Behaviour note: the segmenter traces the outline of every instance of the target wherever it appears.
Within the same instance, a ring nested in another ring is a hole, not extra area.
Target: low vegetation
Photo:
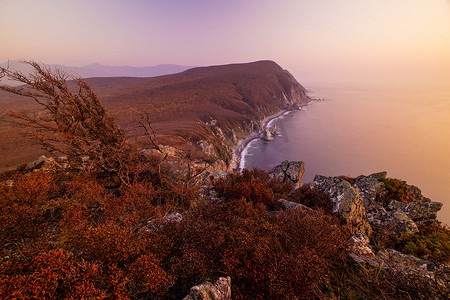
[[[382,180],[387,190],[387,193],[383,195],[381,201],[385,202],[393,200],[399,201],[404,203],[408,203],[412,201],[413,201],[414,198],[412,194],[407,190],[405,182],[395,178],[386,178]]]
[[[415,234],[407,233],[403,234],[395,240],[393,247],[401,252],[438,263],[449,263],[450,243],[450,231],[448,227],[440,224],[434,224],[430,226],[423,226],[419,232]]]

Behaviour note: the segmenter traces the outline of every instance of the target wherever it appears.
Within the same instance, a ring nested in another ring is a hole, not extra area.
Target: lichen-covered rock
[[[68,162],[67,157],[63,156],[56,159],[52,157],[47,157],[43,155],[36,160],[27,164],[25,167],[26,172],[27,171],[50,171],[63,170],[68,168],[69,166]]]
[[[371,235],[371,228],[366,216],[366,210],[361,197],[355,189],[351,186],[349,182],[339,177],[327,177],[319,175],[316,175],[313,182],[312,187],[329,195],[333,204],[333,212],[339,215],[350,227],[351,232],[355,233],[359,230]]]
[[[170,214],[166,215],[165,220],[166,218],[167,222],[181,222],[183,220],[183,216],[179,213],[178,212],[174,212],[172,213],[168,213]]]
[[[278,199],[277,201],[282,204],[283,208],[283,209],[288,210],[298,209],[299,208],[303,210],[312,210],[312,209],[302,204],[290,201],[283,199]]]
[[[294,188],[298,188],[301,184],[300,181],[305,171],[305,163],[302,161],[290,161],[284,160],[280,165],[276,166],[269,171],[269,175],[274,178],[278,179],[284,182],[294,183]]]
[[[374,231],[379,231],[385,234],[390,235],[397,235],[405,232],[414,233],[418,232],[417,226],[405,213],[400,210],[387,211],[386,209],[380,206],[375,206],[368,208],[366,217]]]
[[[189,294],[182,300],[231,300],[231,277],[221,277],[213,284],[207,281],[199,285],[192,287]]]
[[[357,231],[355,235],[351,236],[348,241],[350,247],[350,251],[351,253],[355,253],[361,255],[374,255],[373,251],[372,250],[369,245],[370,241],[368,237],[365,233],[361,231]]]
[[[388,172],[378,172],[380,173],[375,173],[368,176],[364,176],[362,175],[357,177],[353,186],[357,189],[359,194],[363,198],[364,204],[367,207],[371,205],[375,202],[377,195],[378,194],[383,191],[384,187],[384,183],[380,181],[386,178]]]
[[[403,212],[411,219],[415,222],[432,222],[436,220],[437,216],[437,212],[442,208],[443,204],[439,202],[416,202],[404,203],[397,201],[393,200],[387,204],[386,209],[394,211],[395,210],[399,210]]]
[[[448,265],[443,264],[438,266],[431,262],[426,260],[420,259],[414,256],[402,253],[393,249],[379,250],[375,255],[369,254],[369,255],[353,252],[352,251],[349,255],[354,261],[366,267],[368,266],[379,269],[382,275],[390,282],[397,287],[407,286],[422,293],[419,295],[414,295],[419,299],[448,299],[450,288],[450,271]]]

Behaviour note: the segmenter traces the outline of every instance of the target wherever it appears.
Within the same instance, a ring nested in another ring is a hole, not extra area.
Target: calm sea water
[[[251,142],[243,154],[242,167],[252,168],[257,167],[268,170],[284,160],[303,160],[306,164],[306,172],[301,182],[310,182],[316,174],[331,176],[341,175],[356,176],[363,174],[368,175],[375,172],[387,171],[389,177],[400,178],[421,188],[423,194],[435,201],[443,202],[444,206],[439,215],[439,219],[445,223],[450,225],[450,86],[417,86],[405,88],[395,87],[374,88],[350,87],[323,87],[312,87],[311,97],[325,99],[321,101],[313,101],[306,109],[288,114],[274,121],[270,125],[276,124],[279,135],[275,141],[267,143],[257,139]]]

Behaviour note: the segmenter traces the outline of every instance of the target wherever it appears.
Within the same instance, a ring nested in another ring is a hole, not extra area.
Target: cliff
[[[149,78],[91,78],[86,80],[108,112],[126,132],[130,140],[139,140],[143,133],[138,126],[142,114],[148,115],[152,126],[158,134],[158,143],[180,147],[187,142],[220,160],[218,168],[225,168],[230,162],[233,148],[239,139],[253,132],[260,130],[262,119],[283,109],[294,109],[306,104],[309,100],[304,87],[299,84],[291,74],[272,61],[261,61],[250,63],[194,68],[177,74]],[[3,124],[0,128],[3,159],[0,169],[27,162],[44,153],[37,147],[33,147],[20,138],[16,128]],[[39,108],[27,99],[0,92],[0,101],[5,109],[35,111]],[[28,151],[16,151],[19,146]]]

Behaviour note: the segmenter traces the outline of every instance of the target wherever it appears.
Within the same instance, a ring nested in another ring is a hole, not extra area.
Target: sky
[[[111,65],[149,66],[169,63],[173,64],[202,66],[254,61],[269,59],[288,70],[302,83],[339,82],[405,82],[450,83],[450,0],[223,0],[38,0],[0,0],[0,62],[18,59],[32,59],[43,63],[81,66],[96,63]]]

